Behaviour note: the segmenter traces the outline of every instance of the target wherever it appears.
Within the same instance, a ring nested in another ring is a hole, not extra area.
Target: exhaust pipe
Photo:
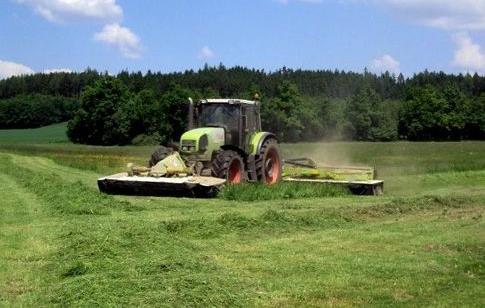
[[[192,130],[193,129],[194,121],[194,104],[192,98],[189,97],[188,99],[189,101],[188,118],[188,122],[187,120],[188,126],[188,130]]]

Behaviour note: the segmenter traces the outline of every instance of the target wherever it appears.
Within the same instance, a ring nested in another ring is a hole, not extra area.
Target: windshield
[[[219,104],[203,104],[201,112],[199,115],[199,127],[215,126],[224,128],[227,130],[238,130],[239,109],[239,105]]]

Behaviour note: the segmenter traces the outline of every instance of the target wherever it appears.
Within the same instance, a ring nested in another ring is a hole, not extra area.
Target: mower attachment
[[[173,177],[132,176],[129,176],[127,172],[113,175],[98,179],[98,186],[100,191],[108,194],[129,195],[160,196],[185,197],[198,197],[207,198],[214,197],[226,180],[220,178],[197,176]]]
[[[283,176],[281,180],[289,182],[301,182],[319,184],[327,184],[343,186],[347,187],[353,194],[360,195],[379,195],[383,194],[384,182],[376,179],[377,175],[375,169],[370,167],[340,166],[318,166],[311,158],[297,158],[284,160]]]

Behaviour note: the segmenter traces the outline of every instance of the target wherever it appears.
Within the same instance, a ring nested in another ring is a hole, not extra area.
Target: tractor
[[[182,134],[179,144],[166,147],[160,145],[151,156],[147,166],[135,166],[131,163],[126,166],[128,171],[97,179],[100,191],[111,194],[137,195],[213,197],[226,184],[232,185],[248,181],[271,185],[282,181],[311,183],[317,185],[322,184],[343,185],[356,194],[379,195],[383,190],[383,181],[376,179],[375,169],[370,167],[350,167],[320,166],[309,158],[299,158],[282,160],[277,138],[273,133],[262,131],[261,125],[260,108],[261,104],[258,100],[228,99],[204,99],[195,103],[189,98],[188,118],[187,122],[188,130]]]
[[[259,101],[236,99],[204,99],[195,103],[189,98],[188,129],[181,137],[179,146],[170,148],[160,147],[152,154],[149,163],[149,168],[154,166],[169,155],[178,150],[182,158],[193,175],[200,176],[210,176],[225,179],[227,183],[236,184],[246,181],[274,184],[281,180],[282,170],[282,162],[277,139],[274,133],[263,132],[261,128],[260,105]]]

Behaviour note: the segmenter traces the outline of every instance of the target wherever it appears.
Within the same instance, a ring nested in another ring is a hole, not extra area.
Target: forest
[[[187,109],[187,98],[230,97],[251,99],[257,92],[261,98],[263,130],[276,132],[282,142],[329,140],[385,141],[402,140],[485,140],[485,77],[475,74],[447,74],[443,72],[422,72],[409,77],[391,75],[387,72],[379,75],[365,71],[361,73],[333,70],[296,70],[285,68],[272,72],[241,67],[228,68],[221,64],[215,67],[206,66],[200,70],[170,73],[153,72],[149,71],[145,73],[123,71],[115,76],[89,69],[82,72],[23,75],[0,80],[0,128],[30,128],[68,121],[68,137],[75,143],[107,145],[167,143],[177,140],[185,128]]]

